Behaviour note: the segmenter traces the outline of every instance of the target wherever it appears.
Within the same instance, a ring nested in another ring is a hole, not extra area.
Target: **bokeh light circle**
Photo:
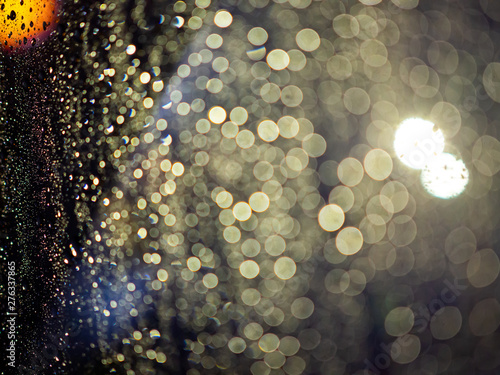
[[[331,232],[338,230],[343,224],[345,219],[345,214],[341,207],[335,204],[329,204],[321,209],[318,217],[318,221],[322,229],[326,231]]]
[[[395,134],[394,145],[396,156],[407,166],[413,169],[422,169],[429,161],[429,160],[443,152],[445,144],[444,136],[441,130],[435,128],[435,126],[432,122],[424,120],[420,118],[410,118],[401,123]]]
[[[469,180],[469,172],[463,161],[448,153],[444,153],[432,159],[425,167],[422,172],[421,179],[423,186],[428,193],[438,198],[447,199],[455,197],[459,195],[464,191]]]

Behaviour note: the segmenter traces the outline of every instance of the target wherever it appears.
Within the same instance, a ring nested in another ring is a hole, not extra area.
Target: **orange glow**
[[[36,44],[42,39],[49,35],[54,28],[57,21],[57,4],[56,0],[0,0],[0,41],[3,48],[11,50]]]

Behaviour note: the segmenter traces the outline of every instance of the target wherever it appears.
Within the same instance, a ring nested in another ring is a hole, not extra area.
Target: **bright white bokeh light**
[[[435,129],[435,125],[431,122],[418,118],[409,118],[401,123],[395,134],[394,146],[396,155],[404,164],[413,169],[423,169],[429,161],[443,152],[445,144],[444,136],[441,130]]]
[[[459,195],[464,191],[469,179],[469,172],[463,161],[448,153],[443,153],[430,160],[429,162],[422,171],[421,178],[422,185],[429,194],[442,199],[449,199]]]

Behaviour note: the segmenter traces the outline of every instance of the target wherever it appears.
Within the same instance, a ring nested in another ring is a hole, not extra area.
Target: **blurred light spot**
[[[281,70],[285,69],[288,65],[290,61],[290,59],[286,51],[285,51],[281,49],[277,49],[270,51],[266,59],[267,62],[270,67],[275,70]]]
[[[339,250],[339,252],[345,255],[352,255],[358,252],[361,248],[363,244],[363,238],[362,234],[358,228],[352,227],[346,227],[341,230],[338,234],[335,241],[337,249]]]
[[[247,260],[243,262],[242,262],[239,268],[240,272],[242,276],[248,279],[252,279],[256,277],[259,273],[260,269],[258,264],[255,261],[251,260]]]
[[[279,337],[272,333],[268,333],[263,336],[260,339],[258,343],[259,348],[264,352],[269,353],[275,351],[278,347],[280,342]]]
[[[358,185],[361,181],[363,177],[364,172],[362,164],[356,158],[348,157],[341,161],[338,166],[337,173],[339,180],[345,185],[351,187]]]
[[[208,113],[208,117],[211,122],[215,124],[222,124],[225,120],[227,116],[227,114],[223,107],[215,106],[210,109]]]
[[[177,16],[175,17],[174,17],[171,24],[173,24],[171,25],[177,28],[181,28],[184,25],[185,21],[183,17]]]
[[[240,337],[233,337],[228,343],[228,347],[231,351],[232,352],[236,354],[242,353],[246,348],[246,342]]]
[[[280,341],[279,347],[279,351],[283,354],[290,357],[294,355],[299,351],[300,347],[300,343],[298,339],[294,337],[290,336],[284,336]]]
[[[295,263],[291,258],[287,257],[281,257],[275,262],[274,267],[274,271],[277,277],[283,280],[287,280],[294,276],[295,273],[297,268]]]
[[[139,238],[144,239],[147,235],[147,230],[144,228],[140,228],[137,233],[138,233]]]
[[[331,232],[338,230],[343,224],[345,219],[345,214],[341,207],[335,204],[329,204],[322,208],[319,213],[318,218],[318,222],[322,229],[326,231]]]
[[[242,107],[236,107],[232,109],[229,116],[231,121],[235,123],[235,124],[239,126],[244,124],[248,119],[248,113],[246,109]]]
[[[364,167],[366,172],[372,179],[380,181],[386,179],[391,174],[393,166],[392,158],[390,156],[387,152],[381,149],[375,149],[368,152],[364,160]]]
[[[284,252],[286,247],[286,243],[282,236],[277,235],[273,235],[268,237],[265,241],[265,245],[264,246],[266,251],[269,255],[276,256],[280,255]]]
[[[421,344],[420,340],[416,335],[408,334],[398,338],[392,345],[390,352],[392,358],[394,362],[401,364],[407,364],[414,361],[420,353],[421,348]]]
[[[245,221],[249,219],[252,213],[252,210],[249,204],[245,202],[237,202],[233,208],[233,214],[236,219],[240,221]]]
[[[488,135],[484,135],[475,142],[472,151],[472,156],[473,164],[480,173],[486,176],[494,176],[500,169],[500,141],[493,137]]]
[[[345,270],[339,269],[334,269],[329,272],[325,277],[324,283],[327,290],[331,293],[337,294],[342,293],[348,289],[350,282],[350,275]]]
[[[257,132],[259,136],[262,140],[267,142],[271,142],[277,139],[279,135],[279,130],[278,125],[274,122],[270,120],[264,120],[259,124],[257,128]]]
[[[216,197],[216,202],[219,207],[223,208],[227,208],[231,206],[233,202],[233,199],[232,194],[226,191],[221,191],[223,192],[218,193]]]
[[[203,284],[209,289],[211,289],[215,288],[218,284],[218,278],[215,274],[211,273],[207,273],[203,278]]]
[[[477,288],[483,288],[494,283],[500,273],[500,262],[498,257],[492,249],[482,249],[472,255],[467,265],[467,278],[472,285]]]
[[[329,195],[329,203],[338,205],[341,209],[345,212],[349,211],[353,206],[355,200],[354,195],[351,189],[347,186],[339,185],[332,190]]]
[[[439,129],[435,130],[435,126],[432,122],[417,118],[410,118],[401,123],[395,134],[394,147],[397,157],[407,166],[414,169],[422,169],[430,160],[443,152],[445,144],[443,133]]]
[[[249,198],[249,204],[252,210],[256,212],[262,212],[266,211],[269,207],[270,203],[270,199],[269,198],[265,193],[261,192],[254,192]]]
[[[477,303],[469,314],[469,325],[472,333],[477,336],[486,336],[491,334],[500,326],[500,304],[496,298],[487,298]]]
[[[412,310],[408,307],[396,307],[390,311],[387,315],[385,319],[385,328],[387,333],[392,336],[401,336],[409,332],[413,326],[414,322],[414,315]]]
[[[447,340],[455,336],[459,331],[462,325],[462,316],[459,309],[454,306],[445,306],[436,312],[430,321],[430,329],[432,334],[435,339],[442,340]]]
[[[304,51],[310,52],[315,50],[319,47],[320,43],[320,38],[317,32],[310,28],[306,28],[298,32],[296,36],[296,42],[299,47]]]
[[[452,154],[444,153],[431,159],[422,171],[421,180],[424,187],[428,193],[438,198],[447,199],[455,197],[459,195],[464,191],[469,179],[469,172],[462,160],[457,159]]]
[[[144,84],[150,83],[149,82],[151,78],[151,75],[147,72],[142,72],[139,78],[141,83]]]
[[[216,13],[214,20],[214,22],[218,27],[223,28],[230,26],[233,20],[232,14],[225,10],[221,10]]]
[[[306,297],[299,297],[292,302],[291,307],[291,311],[294,317],[298,319],[306,319],[310,317],[314,311],[314,304],[312,300]]]
[[[337,34],[343,38],[352,38],[359,34],[360,28],[358,20],[350,14],[342,14],[335,17],[333,21],[333,26],[334,30]]]
[[[247,37],[250,43],[251,43],[256,46],[258,46],[262,45],[266,42],[268,38],[268,34],[266,30],[260,27],[254,27],[248,32]]]
[[[168,279],[168,272],[164,269],[160,269],[159,271],[158,269],[157,276],[159,281],[164,282]]]
[[[201,262],[199,258],[195,257],[189,257],[187,261],[187,265],[190,271],[194,272],[198,271],[201,267]]]

